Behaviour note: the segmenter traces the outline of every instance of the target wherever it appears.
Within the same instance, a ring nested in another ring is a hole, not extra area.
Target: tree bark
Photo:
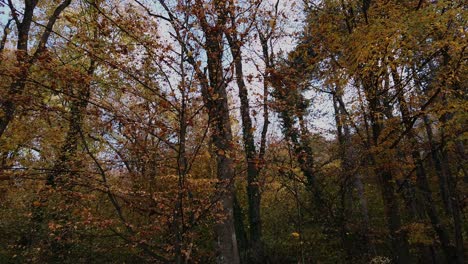
[[[217,18],[214,26],[209,25],[206,18],[203,10],[200,10],[200,23],[205,36],[205,48],[207,55],[207,62],[208,78],[198,71],[197,75],[200,79],[202,88],[202,94],[211,124],[211,136],[215,149],[217,164],[217,177],[220,183],[218,190],[220,197],[221,208],[220,209],[221,219],[215,224],[215,231],[217,236],[216,247],[217,263],[222,264],[238,264],[240,261],[234,223],[233,207],[234,205],[234,184],[235,178],[231,153],[233,147],[232,134],[227,94],[227,82],[223,73],[223,35],[226,24],[226,11],[222,1],[215,1],[215,6],[217,13]],[[197,1],[200,7],[203,6],[201,2]]]

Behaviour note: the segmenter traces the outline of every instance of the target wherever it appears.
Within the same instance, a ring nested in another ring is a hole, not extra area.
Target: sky
[[[3,29],[3,25],[4,26],[8,19],[9,14],[8,10],[10,10],[4,5],[1,0],[0,1],[0,25],[1,25]]]

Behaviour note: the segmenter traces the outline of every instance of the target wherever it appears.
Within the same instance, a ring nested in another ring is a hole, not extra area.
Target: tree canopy
[[[467,6],[462,0],[223,0],[23,0],[0,0],[0,263],[402,263],[466,263],[468,229],[467,104]]]

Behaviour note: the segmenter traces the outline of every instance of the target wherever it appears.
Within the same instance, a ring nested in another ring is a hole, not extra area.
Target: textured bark
[[[215,227],[217,238],[216,247],[217,263],[222,264],[236,264],[240,262],[234,223],[233,207],[234,205],[234,184],[235,178],[233,166],[233,161],[230,154],[233,146],[227,92],[227,82],[223,73],[223,35],[226,23],[226,12],[224,4],[220,1],[215,1],[215,7],[217,11],[217,18],[214,26],[209,25],[202,10],[199,18],[202,29],[205,35],[205,48],[207,55],[207,61],[208,79],[199,72],[197,74],[200,79],[202,88],[202,94],[211,124],[211,139],[216,149],[217,169],[217,177],[220,182],[219,190],[221,207],[220,212],[223,219],[218,221]],[[203,5],[198,1],[201,7]]]
[[[70,173],[73,167],[70,163],[76,159],[76,153],[81,136],[83,121],[88,103],[90,94],[90,84],[88,83],[79,88],[76,94],[72,94],[73,98],[71,99],[70,106],[69,126],[64,143],[61,148],[59,156],[53,167],[52,172],[48,175],[47,182],[50,186],[55,186],[57,182],[56,181],[59,176],[65,173]],[[93,75],[95,67],[95,62],[93,59],[87,73],[90,78]]]
[[[271,72],[274,67],[273,56],[274,55],[270,54],[268,42],[271,38],[271,34],[266,36],[261,32],[259,30],[259,37],[262,48],[262,52],[265,63],[263,86],[263,123],[261,135],[259,154],[259,161],[264,163],[264,159],[266,148],[266,139],[270,122],[269,119],[269,108],[268,104],[269,92],[270,78]]]
[[[230,156],[232,145],[232,133],[230,125],[230,121],[226,90],[226,86],[221,84],[221,88],[216,89],[217,99],[207,104],[210,118],[213,122],[212,139],[216,148],[217,160],[217,176],[221,183],[220,188],[221,197],[220,201],[222,205],[221,213],[223,218],[215,227],[217,235],[217,263],[239,263],[239,258],[233,218],[234,178],[233,162]],[[218,86],[218,83],[210,76],[212,88]]]

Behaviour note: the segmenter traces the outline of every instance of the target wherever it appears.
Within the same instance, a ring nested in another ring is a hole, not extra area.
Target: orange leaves
[[[171,108],[171,104],[166,100],[162,99],[164,100],[160,100],[159,102],[159,106],[164,109],[167,110],[169,110]]]
[[[52,222],[49,222],[48,225],[49,230],[53,232],[59,230],[63,227],[63,225]]]
[[[217,155],[221,156],[225,156],[226,152],[224,150],[220,149],[219,149],[216,151]]]
[[[297,232],[292,232],[291,235],[293,238],[298,239],[300,238],[300,234]]]

